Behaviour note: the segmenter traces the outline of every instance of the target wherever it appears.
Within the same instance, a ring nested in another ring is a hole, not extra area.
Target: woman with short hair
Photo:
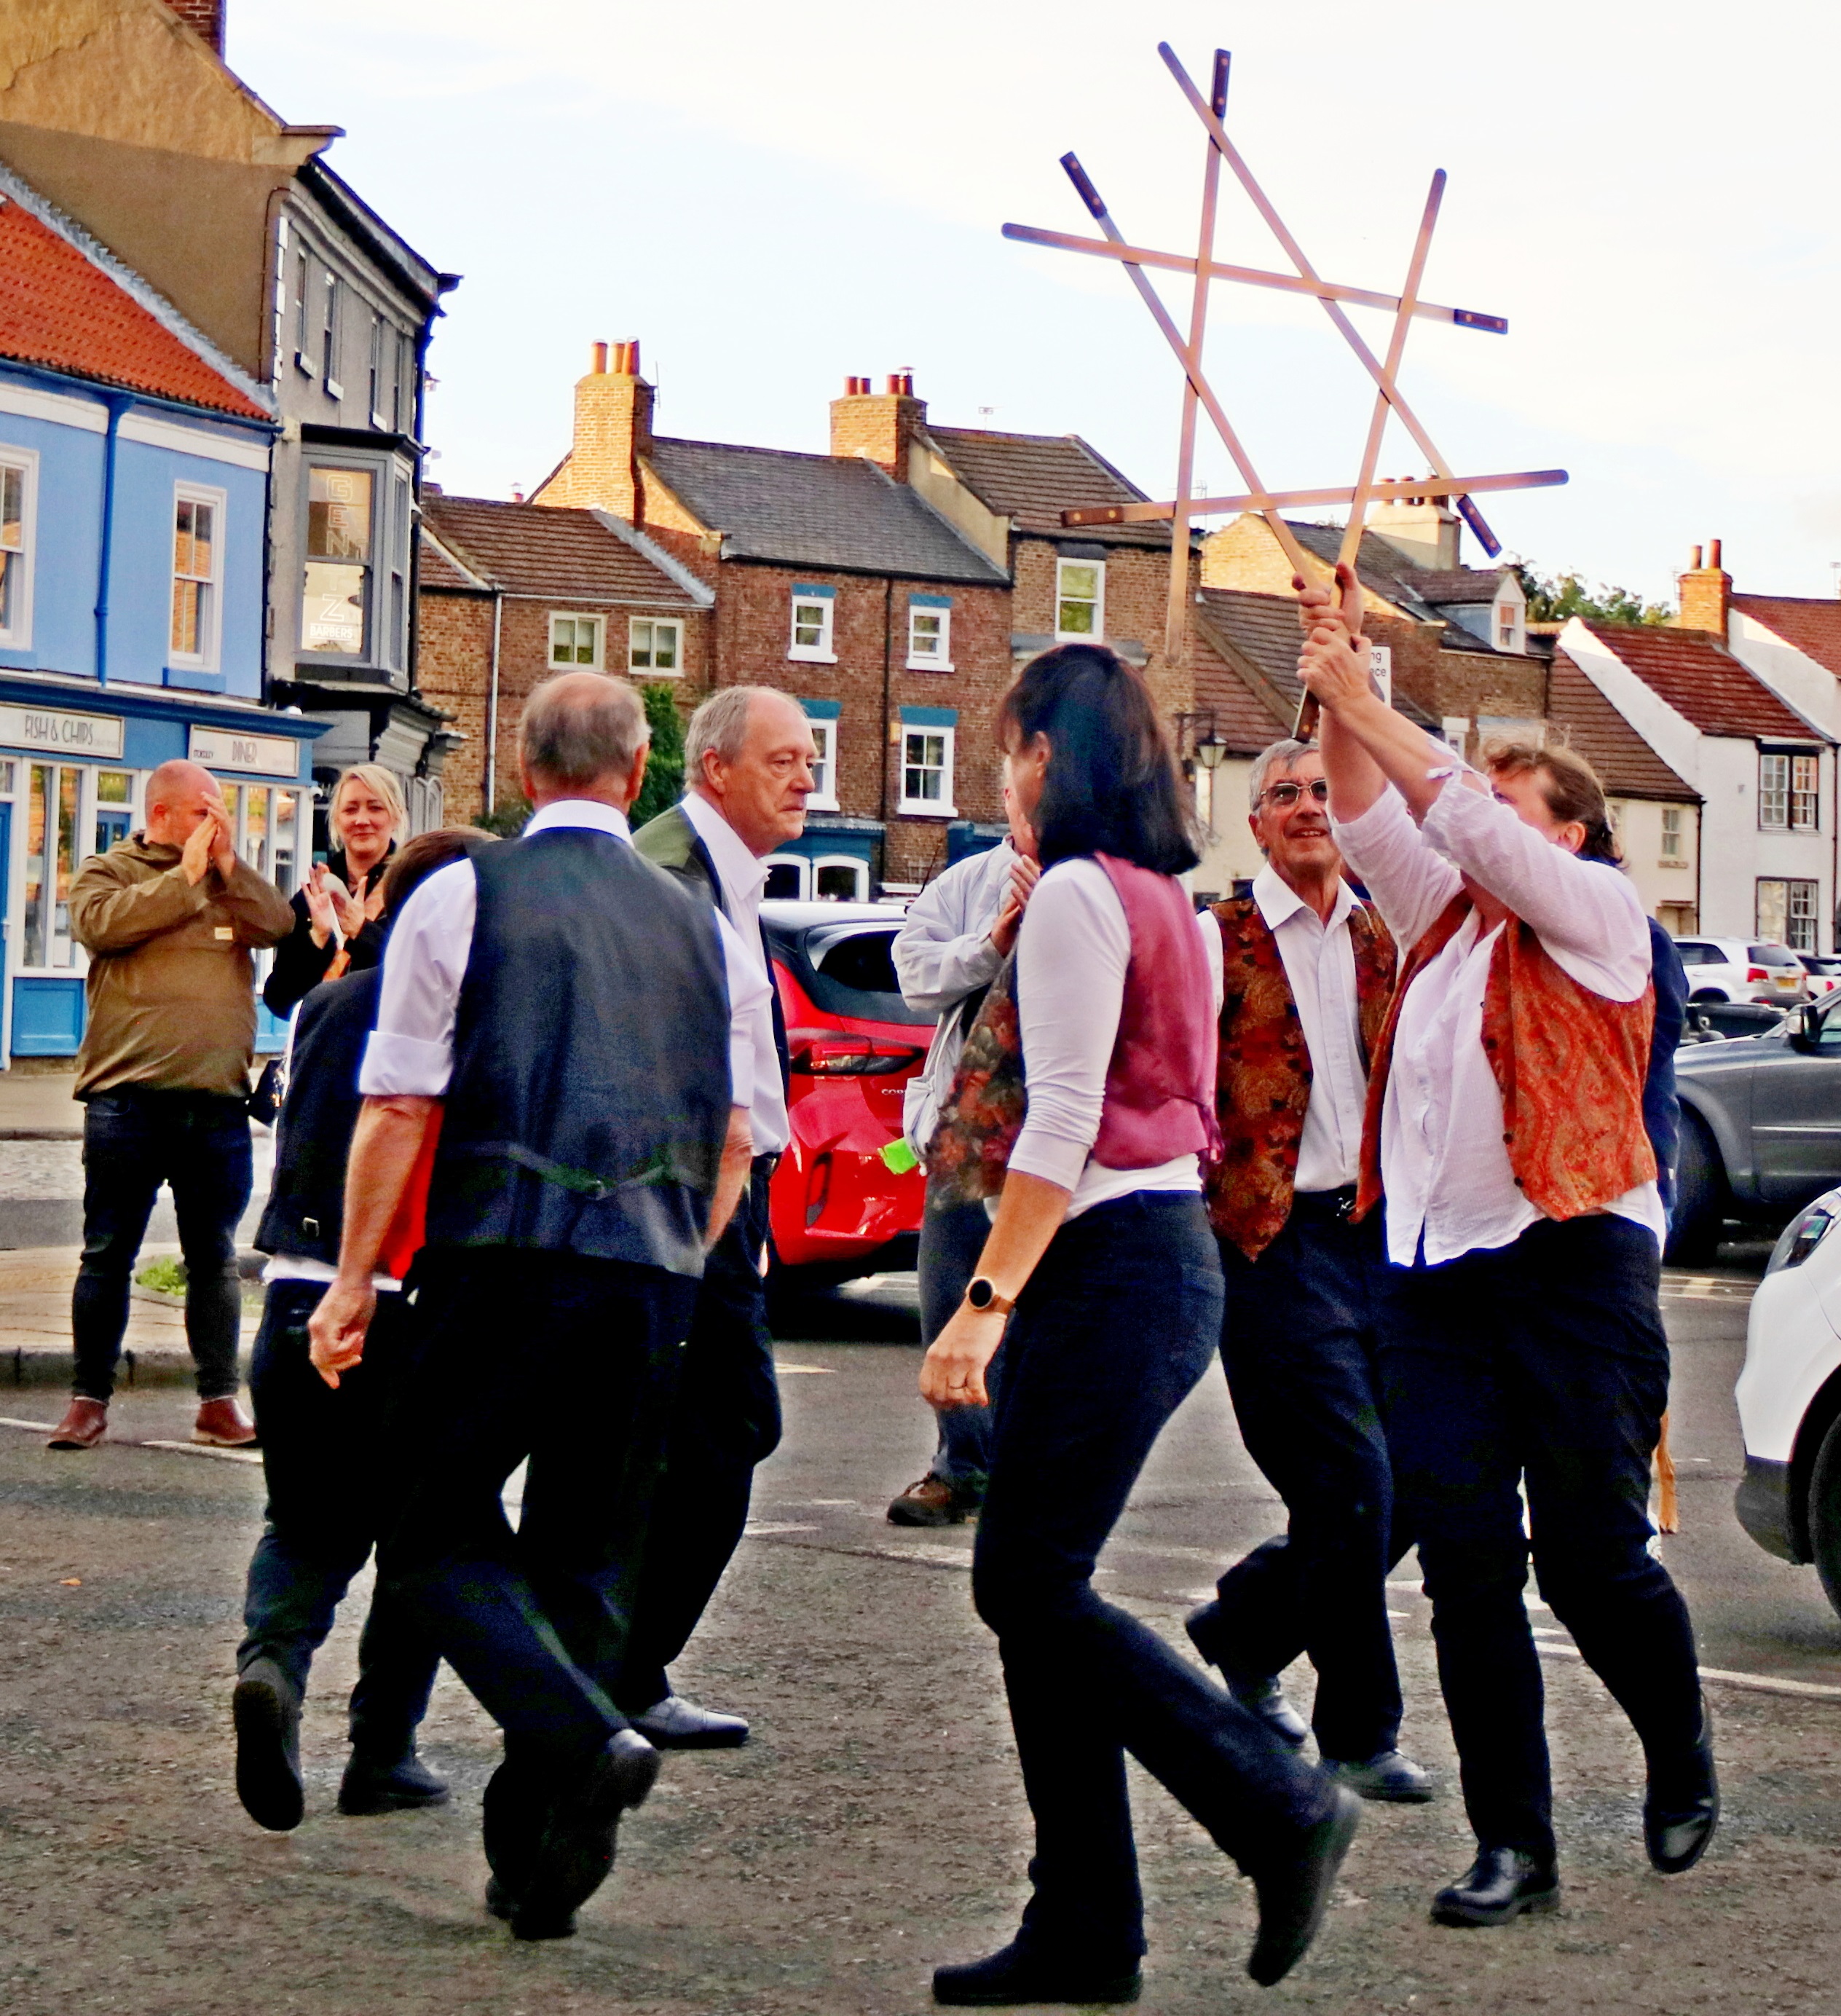
[[[1322,589],[1306,592],[1305,682],[1323,707],[1323,753],[1336,841],[1406,954],[1371,1073],[1357,1215],[1383,1198],[1389,1271],[1379,1354],[1401,1529],[1415,1535],[1477,1859],[1433,1901],[1437,1923],[1493,1927],[1559,1899],[1541,1670],[1523,1598],[1530,1550],[1543,1599],[1634,1725],[1648,1762],[1644,1832],[1652,1866],[1676,1874],[1699,1859],[1718,1818],[1713,1758],[1688,1609],[1650,1544],[1649,1471],[1667,1402],[1670,1359],[1657,1299],[1664,1219],[1643,1105],[1655,1014],[1649,921],[1619,862],[1603,790],[1589,765],[1567,749],[1512,743],[1487,751],[1481,776],[1388,707],[1367,676],[1359,582],[1339,569],[1340,610]]]
[[[1015,1941],[986,1960],[935,1971],[934,1997],[950,2005],[1128,2002],[1139,1993],[1142,1917],[1124,1763],[1129,1751],[1196,1816],[1257,1885],[1260,1925],[1248,1970],[1263,1984],[1279,1979],[1309,1945],[1355,1827],[1358,1804],[1139,1621],[1094,1593],[1093,1566],[1159,1434],[1215,1355],[1224,1289],[1202,1199],[1199,1159],[1212,1142],[1219,933],[1202,931],[1180,877],[1198,860],[1172,752],[1145,683],[1106,649],[1070,644],[1038,657],[1005,697],[998,717],[1007,783],[1036,836],[1042,873],[1022,916],[1016,951],[982,1010],[929,1159],[937,1180],[977,1197],[1001,1182],[1001,1201],[965,1300],[927,1351],[921,1391],[936,1406],[987,1403],[984,1373],[1002,1340],[1005,1369],[994,1400],[990,1478],[973,1558],[973,1599],[998,1641],[1036,1841],[1031,1895]],[[1019,1125],[1018,1062],[1027,1096]]]
[[[346,970],[362,971],[378,963],[382,956],[383,878],[391,857],[406,830],[408,811],[396,776],[380,765],[369,763],[348,768],[338,777],[329,802],[328,826],[333,847],[325,864],[316,863],[291,900],[297,919],[292,933],[275,951],[273,967],[263,989],[263,1001],[271,1013],[283,1019],[314,985]]]

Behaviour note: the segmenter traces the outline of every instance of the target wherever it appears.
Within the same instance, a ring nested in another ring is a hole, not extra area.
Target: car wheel
[[[1697,1115],[1683,1108],[1676,1200],[1664,1258],[1671,1262],[1689,1265],[1706,1263],[1713,1258],[1722,1232],[1728,1190],[1718,1150],[1705,1124]]]
[[[1723,991],[1709,988],[1695,992],[1689,996],[1690,1002],[1695,1003],[1726,1003],[1729,998]]]
[[[1807,1520],[1810,1550],[1825,1593],[1832,1607],[1841,1615],[1841,1420],[1837,1420],[1828,1430],[1818,1449],[1811,1473]]]

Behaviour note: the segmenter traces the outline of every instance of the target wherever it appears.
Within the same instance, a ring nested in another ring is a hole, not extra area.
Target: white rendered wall
[[[1827,736],[1841,740],[1841,683],[1828,669],[1782,639],[1753,617],[1735,609],[1729,613],[1728,643],[1734,655],[1771,689]]]

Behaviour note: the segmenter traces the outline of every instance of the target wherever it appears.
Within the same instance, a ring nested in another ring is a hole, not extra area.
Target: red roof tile
[[[251,419],[266,418],[261,409],[215,369],[74,245],[41,222],[17,201],[0,198],[0,356],[208,409]]]
[[[1744,738],[1779,737],[1805,741],[1818,739],[1816,732],[1708,633],[1675,628],[1591,621],[1584,627],[1637,677],[1704,734]]]
[[[462,563],[507,592],[686,609],[703,606],[678,580],[608,527],[590,510],[426,493],[422,509],[430,528]]]
[[[1782,639],[1837,675],[1841,675],[1841,598],[1800,598],[1733,594],[1730,605],[1760,623]]]
[[[1683,803],[1699,802],[1699,796],[1642,739],[1581,670],[1562,652],[1556,652],[1551,665],[1548,712],[1549,721],[1564,731],[1566,744],[1591,763],[1610,795]]]

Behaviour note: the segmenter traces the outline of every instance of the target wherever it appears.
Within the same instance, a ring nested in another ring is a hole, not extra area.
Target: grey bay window
[[[302,655],[340,662],[354,671],[361,664],[399,671],[408,662],[409,538],[412,513],[409,480],[398,461],[379,457],[375,463],[313,459],[306,470],[306,532],[299,646]]]

